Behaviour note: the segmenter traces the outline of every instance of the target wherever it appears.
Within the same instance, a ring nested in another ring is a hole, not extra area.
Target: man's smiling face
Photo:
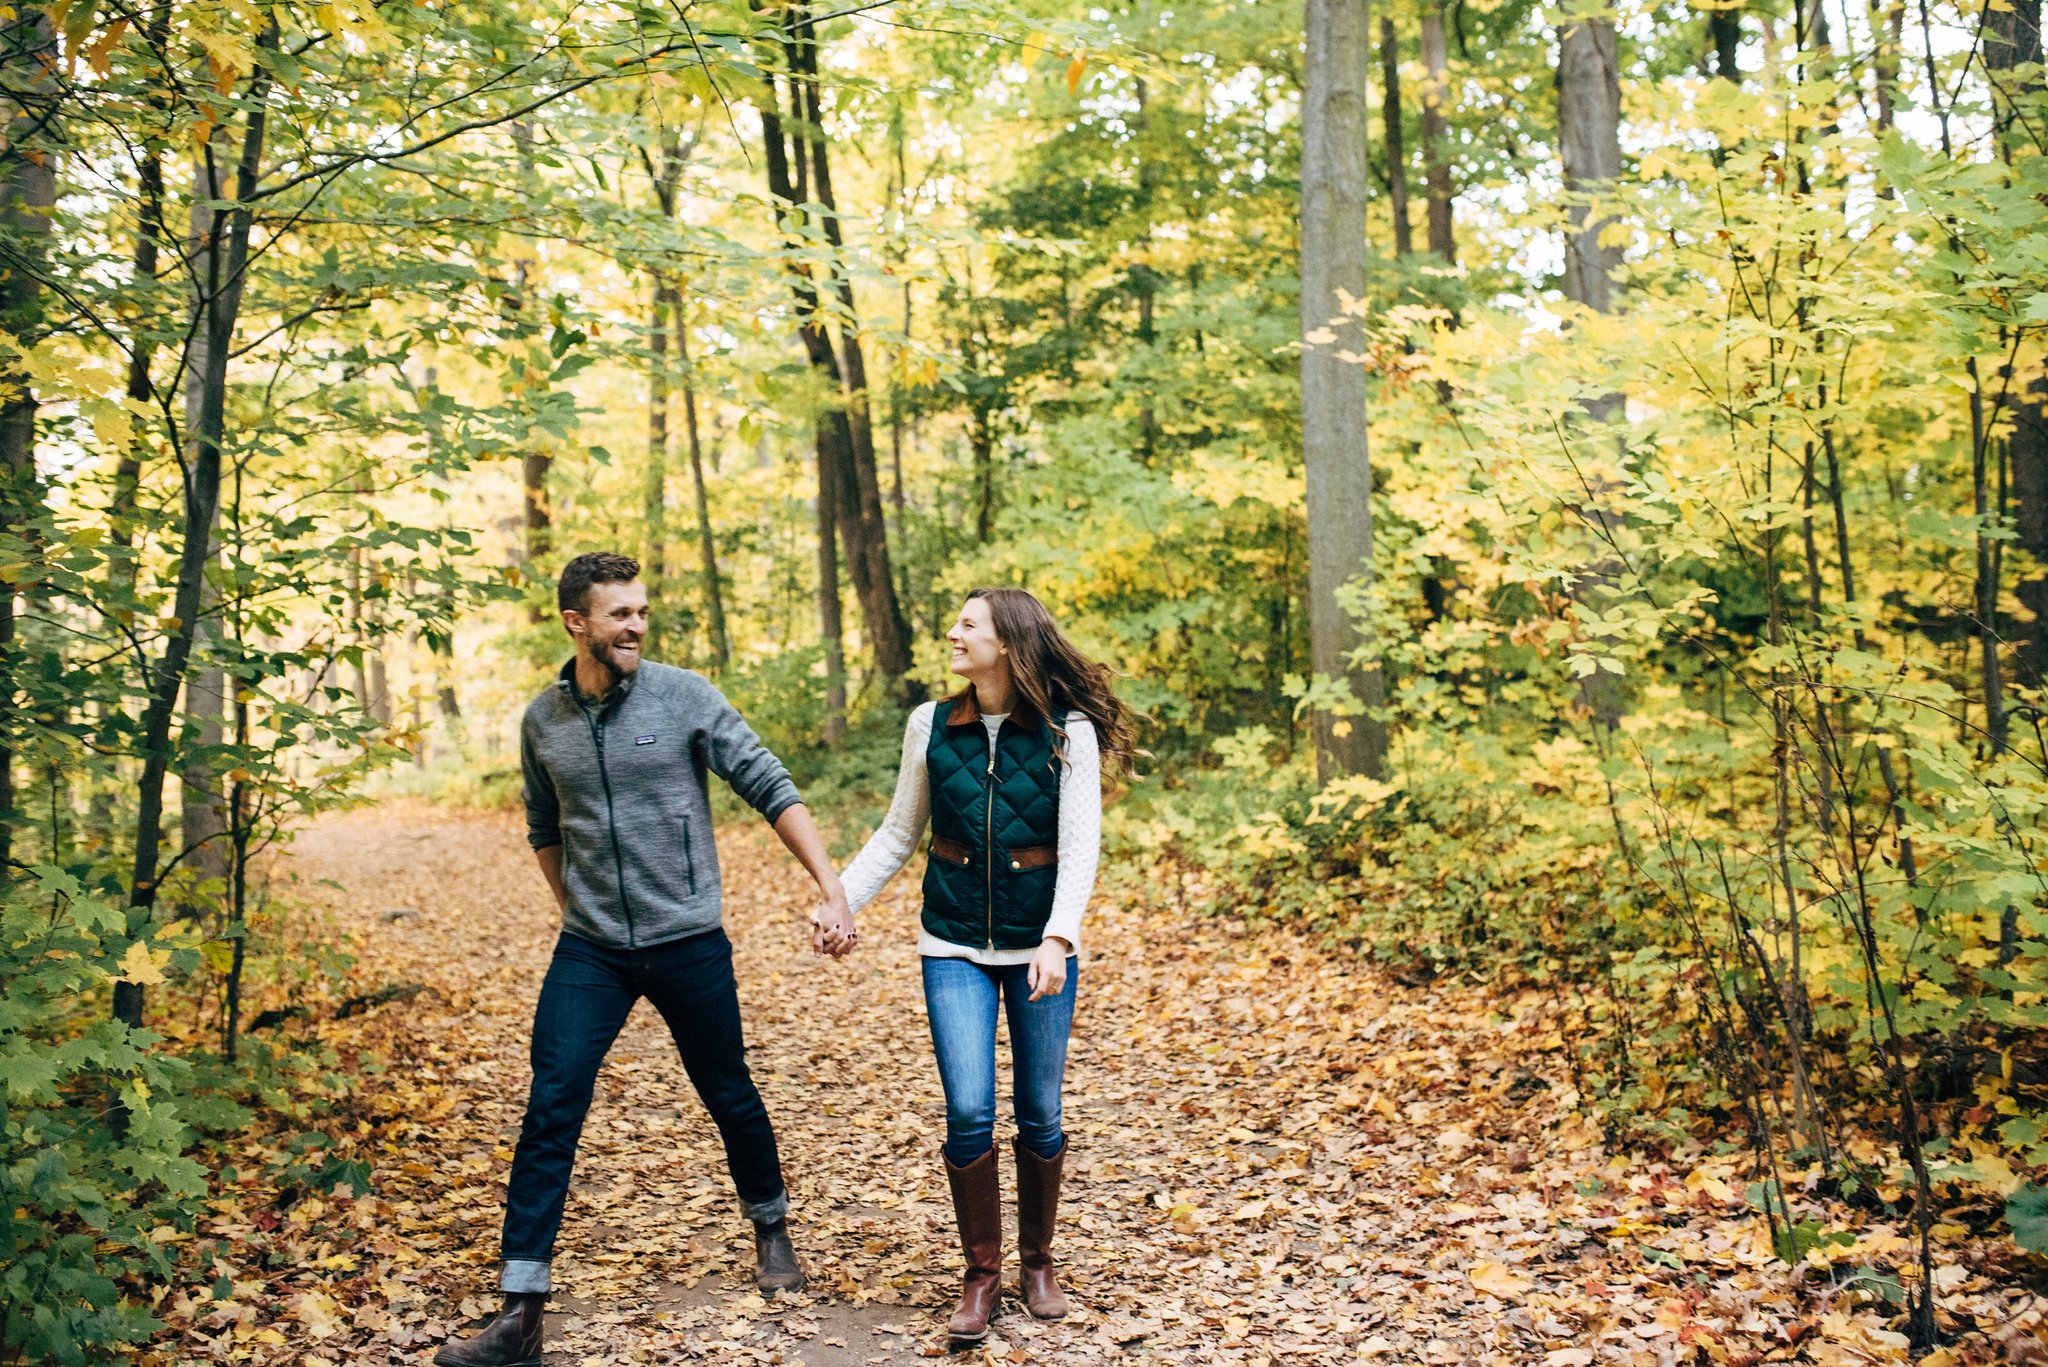
[[[635,674],[641,659],[641,650],[650,617],[646,586],[637,580],[591,584],[584,611],[563,613],[568,629],[591,658],[610,672],[615,680]]]

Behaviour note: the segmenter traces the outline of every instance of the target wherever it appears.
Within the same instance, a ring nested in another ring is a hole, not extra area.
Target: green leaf
[[[61,1071],[57,1063],[46,1057],[23,1053],[19,1054],[0,1055],[0,1082],[4,1082],[10,1096],[18,1100],[28,1099],[47,1092],[57,1079]]]
[[[2005,1216],[2017,1244],[2031,1252],[2048,1252],[2048,1188],[2032,1182],[2017,1189],[2008,1197]]]

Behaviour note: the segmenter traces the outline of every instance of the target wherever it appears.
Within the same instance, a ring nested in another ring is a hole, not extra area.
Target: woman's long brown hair
[[[1054,733],[1056,750],[1064,761],[1066,733],[1063,723],[1071,710],[1087,716],[1096,731],[1103,769],[1126,779],[1135,778],[1138,747],[1134,712],[1114,693],[1112,669],[1087,657],[1066,637],[1045,607],[1028,591],[1010,586],[973,589],[966,598],[986,602],[997,638],[1008,648],[1013,678],[1021,698],[1043,718]]]

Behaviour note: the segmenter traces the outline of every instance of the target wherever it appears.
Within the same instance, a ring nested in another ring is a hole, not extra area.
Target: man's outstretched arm
[[[819,904],[812,915],[814,950],[842,957],[853,948],[858,936],[846,898],[824,842],[806,806],[799,802],[784,809],[773,822],[778,838],[812,876],[819,888]]]

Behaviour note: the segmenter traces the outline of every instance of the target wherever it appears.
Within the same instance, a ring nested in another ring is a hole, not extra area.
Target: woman
[[[1075,997],[1080,923],[1097,872],[1103,766],[1129,776],[1137,753],[1130,711],[1112,692],[1110,670],[1080,654],[1033,595],[1019,588],[972,591],[949,632],[951,667],[968,685],[950,698],[917,707],[908,721],[897,788],[886,820],[841,876],[850,906],[857,913],[909,859],[929,819],[931,829],[919,945],[930,1027],[947,1107],[944,1160],[966,1265],[962,1295],[948,1328],[959,1342],[983,1340],[999,1297],[1002,1220],[994,1143],[996,1019],[999,1003],[1008,1016],[1015,1081],[1016,1157],[1023,1301],[1035,1317],[1057,1319],[1069,1310],[1050,1253],[1065,1153],[1060,1097]]]

